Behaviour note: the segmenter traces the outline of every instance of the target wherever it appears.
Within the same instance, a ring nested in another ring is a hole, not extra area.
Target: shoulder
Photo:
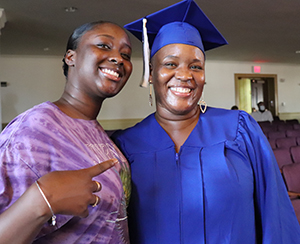
[[[12,136],[16,133],[20,133],[21,132],[25,129],[31,126],[32,126],[31,119],[34,115],[35,116],[39,115],[39,117],[43,117],[43,112],[40,111],[41,108],[44,107],[45,103],[42,103],[31,108],[20,114],[11,121],[10,122],[3,130],[1,134],[0,141],[1,146],[5,140]]]
[[[215,138],[216,142],[226,140],[235,140],[238,134],[242,131],[248,130],[253,127],[252,125],[254,124],[254,128],[258,123],[253,119],[251,115],[246,112],[242,110],[231,110],[211,107],[207,109],[206,114],[201,114],[200,117],[201,127],[200,125],[198,129],[202,131],[198,133],[202,133],[203,129],[206,128],[205,134],[211,138]]]
[[[4,129],[1,134],[0,139],[0,146],[14,144],[18,141],[19,142],[31,140],[32,141],[37,141],[43,137],[47,137],[49,132],[58,130],[58,124],[62,125],[64,124],[63,116],[62,114],[56,106],[50,102],[45,102],[35,106],[31,108],[19,115],[8,124]]]
[[[45,119],[52,116],[52,115],[56,113],[57,108],[55,108],[55,105],[50,102],[44,102],[33,107],[20,114],[9,123],[5,128],[5,129],[9,128],[13,126],[20,126],[29,125],[26,123],[30,123],[32,120],[36,120],[38,118],[43,118]]]
[[[153,138],[158,139],[163,131],[163,130],[157,122],[153,113],[140,122],[135,125],[135,126],[128,128],[124,130],[119,130],[114,133],[111,138],[122,151],[126,155],[126,148],[131,151],[143,151],[147,146],[147,145],[151,148]]]
[[[113,139],[119,139],[135,137],[136,138],[140,137],[144,137],[146,135],[152,130],[154,129],[156,123],[157,123],[155,118],[154,113],[144,119],[140,122],[135,125],[124,130],[119,130],[115,132],[112,136]]]

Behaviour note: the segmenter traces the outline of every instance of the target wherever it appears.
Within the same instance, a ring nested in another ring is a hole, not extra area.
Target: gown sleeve
[[[261,233],[257,233],[259,239],[263,240],[258,243],[276,243],[280,244],[295,243],[300,243],[300,228],[286,189],[285,185],[274,155],[266,137],[255,120],[245,112],[240,112],[239,124],[238,128],[237,139],[241,148],[248,156],[252,165],[254,177],[254,199],[256,206],[256,224],[261,226]]]

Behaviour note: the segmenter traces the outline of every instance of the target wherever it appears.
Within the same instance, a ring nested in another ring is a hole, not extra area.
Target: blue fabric
[[[161,48],[166,45],[161,41],[159,46],[153,47],[157,34],[163,30],[161,30],[164,26],[174,22],[179,22],[186,23],[198,30],[198,35],[201,35],[200,40],[203,44],[203,48],[200,48],[203,52],[207,50],[213,49],[227,44],[227,41],[225,39],[208,18],[200,8],[195,1],[191,0],[184,0],[177,3],[167,7],[144,17],[147,19],[147,34],[148,36],[150,49],[156,48],[156,51],[151,50],[151,57]],[[141,41],[143,40],[143,18],[137,20],[125,25],[124,28],[131,32],[131,33]],[[187,39],[183,34],[177,35],[173,28],[164,28],[164,35],[169,36],[168,40],[175,38],[177,41],[172,43],[181,43],[178,37],[181,35],[181,40]],[[193,32],[189,34],[188,38],[195,39],[195,37],[193,37],[194,30],[191,31]]]
[[[167,45],[176,43],[179,44],[184,44],[191,45],[197,47],[204,53],[204,49],[202,41],[200,34],[196,28],[187,23],[183,22],[173,22],[163,26],[159,31],[153,43],[150,57],[154,57],[153,56],[158,50]]]
[[[146,244],[170,243],[174,244],[181,243],[193,244],[198,243],[221,244],[253,244],[257,243],[272,244],[292,244],[300,243],[300,228],[272,151],[267,140],[254,119],[245,112],[241,111],[208,108],[205,114],[201,114],[197,125],[181,148],[177,155],[174,144],[168,135],[157,122],[153,114],[132,128],[114,133],[114,140],[127,158],[131,166],[132,178],[132,192],[129,213],[131,243]]]

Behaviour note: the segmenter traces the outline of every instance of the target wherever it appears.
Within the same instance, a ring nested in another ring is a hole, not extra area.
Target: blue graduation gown
[[[253,244],[257,243],[274,244],[292,244],[300,243],[300,228],[290,201],[275,158],[267,140],[256,122],[246,112],[213,108],[208,108],[205,114],[200,114],[198,123],[180,149],[176,154],[174,143],[152,114],[132,128],[115,133],[113,137],[116,143],[127,158],[131,166],[132,178],[132,192],[129,210],[129,216],[131,243],[144,244],[177,244],[181,243],[194,244],[198,243],[217,244]]]

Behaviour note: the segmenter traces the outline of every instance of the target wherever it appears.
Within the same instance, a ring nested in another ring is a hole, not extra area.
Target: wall
[[[38,103],[48,100],[53,101],[59,98],[63,90],[65,79],[62,73],[62,57],[43,57],[21,56],[0,56],[0,81],[7,81],[9,86],[1,88],[2,111],[2,122],[6,123],[13,119],[15,116]],[[105,121],[110,121],[118,119],[136,120],[144,117],[154,111],[154,107],[149,107],[148,100],[148,95],[149,89],[139,87],[142,71],[142,60],[139,58],[133,58],[133,64],[134,68],[132,76],[125,87],[120,94],[113,98],[108,99],[104,103],[98,119]],[[249,62],[209,61],[206,62],[206,82],[204,94],[204,99],[209,106],[228,108],[235,104],[235,96],[234,73],[251,73],[252,66],[257,64]],[[300,111],[300,65],[277,64],[265,63],[260,65],[263,74],[278,74],[278,95],[279,111],[281,114],[290,113],[297,115]]]
[[[278,95],[279,113],[300,113],[300,65],[277,64],[273,63],[263,63],[257,64],[249,62],[241,62],[207,61],[206,66],[206,77],[207,83],[205,93],[205,99],[208,104],[213,106],[229,108],[234,104],[235,100],[234,73],[252,73],[252,66],[257,65],[261,65],[261,74],[276,74],[278,81]],[[281,106],[283,102],[285,106]]]

